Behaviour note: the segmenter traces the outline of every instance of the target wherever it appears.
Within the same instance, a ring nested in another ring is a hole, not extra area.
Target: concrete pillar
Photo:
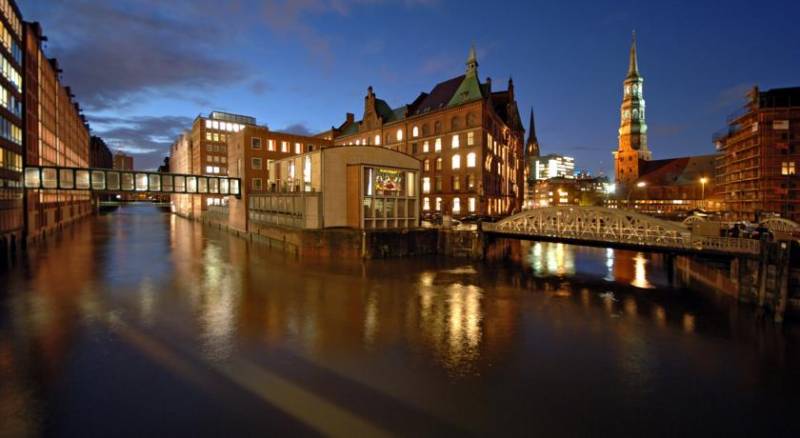
[[[784,317],[788,304],[788,294],[791,266],[790,268],[791,252],[791,244],[788,242],[781,242],[779,250],[778,265],[776,280],[777,282],[777,294],[778,300],[775,309],[774,319],[776,323],[783,323]]]

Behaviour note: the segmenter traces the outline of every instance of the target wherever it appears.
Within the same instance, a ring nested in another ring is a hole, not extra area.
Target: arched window
[[[476,126],[476,117],[474,113],[468,113],[466,119],[467,126],[472,127]]]
[[[452,156],[451,165],[452,163],[452,170],[456,170],[461,168],[461,156],[458,154],[456,154]]]
[[[424,171],[430,171],[430,160],[426,158],[423,163],[424,163]]]
[[[460,202],[460,198],[457,198],[457,197],[453,199],[452,213],[456,214],[460,213],[461,209]]]
[[[412,136],[415,138],[419,136],[419,128],[416,126],[415,125],[412,129]]]
[[[456,149],[460,147],[460,138],[458,134],[452,135],[451,146],[454,149]]]
[[[443,160],[440,156],[436,159],[435,166],[436,170],[442,170],[442,166]]]
[[[430,129],[428,125],[427,124],[423,124],[422,127],[422,135],[424,136],[428,136],[430,133]]]
[[[441,197],[437,197],[435,201],[436,207],[436,211],[442,211],[442,199]]]
[[[442,140],[441,138],[437,138],[435,141],[434,150],[436,152],[440,152],[442,148]]]
[[[451,130],[456,130],[461,128],[461,126],[460,119],[456,116],[454,116],[451,120]]]
[[[428,197],[424,197],[423,200],[423,210],[425,211],[429,211],[430,209],[430,198]]]
[[[436,121],[434,124],[434,134],[438,134],[441,133],[442,126],[440,121]]]
[[[634,109],[633,112],[633,117],[634,119],[638,119],[639,114],[639,110],[638,109]]]
[[[472,152],[467,154],[466,163],[467,168],[472,168],[476,167],[476,153]]]
[[[403,137],[403,133],[402,129],[398,129],[396,133],[396,137],[397,141],[402,141]]]

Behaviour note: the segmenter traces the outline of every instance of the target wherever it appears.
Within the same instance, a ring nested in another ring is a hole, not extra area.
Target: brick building
[[[23,64],[23,31],[21,13],[13,0],[0,0],[0,51],[3,67],[0,71],[0,253],[7,246],[21,241],[24,227],[22,178],[23,158],[23,93],[22,80]]]
[[[48,58],[43,50],[42,43],[46,40],[38,23],[25,23],[25,132],[26,164],[37,166],[89,167],[90,134],[88,126],[79,106],[69,88],[60,83],[60,70],[57,60]],[[29,192],[26,197],[26,207],[28,216],[27,227],[28,238],[35,238],[66,223],[92,214],[91,196],[88,191],[39,190]],[[42,179],[56,179],[56,174],[44,171]]]
[[[90,167],[97,168],[112,169],[114,166],[114,162],[112,153],[103,139],[97,136],[92,136],[90,139]]]
[[[124,153],[118,150],[113,156],[113,169],[118,170],[134,170],[134,158],[130,155]]]
[[[728,118],[729,127],[715,135],[713,139],[720,154],[716,162],[718,188],[725,206],[725,219],[758,221],[764,213],[777,214],[800,223],[800,180],[798,173],[800,162],[800,87],[761,91],[755,86],[749,94],[746,106]]]
[[[376,97],[372,87],[368,87],[362,119],[357,122],[353,114],[348,114],[344,124],[320,135],[332,139],[335,145],[376,145],[413,155],[423,163],[422,181],[423,211],[436,211],[457,217],[473,213],[502,216],[520,211],[523,203],[525,158],[524,132],[515,98],[513,81],[509,78],[507,90],[493,91],[491,79],[481,82],[478,76],[478,61],[473,48],[467,60],[465,74],[439,83],[428,93],[422,93],[411,103],[393,108],[385,101]]]

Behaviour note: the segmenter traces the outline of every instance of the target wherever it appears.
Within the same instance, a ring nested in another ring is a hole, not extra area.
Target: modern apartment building
[[[726,129],[714,135],[713,139],[720,154],[716,162],[718,190],[725,205],[725,217],[732,220],[759,220],[766,214],[776,214],[800,223],[800,178],[798,174],[800,163],[800,87],[776,89],[761,91],[755,86],[748,95],[746,105],[739,111],[729,117]]]
[[[43,43],[46,39],[39,23],[25,23],[25,145],[26,151],[25,164],[38,166],[89,167],[90,143],[89,128],[69,87],[63,86],[60,80],[60,70],[57,60],[47,57],[43,49]],[[27,238],[35,238],[62,225],[92,213],[91,196],[88,191],[41,190],[28,192],[26,196],[27,224]],[[55,171],[43,172],[43,179],[56,179]]]
[[[467,60],[465,74],[439,83],[428,93],[422,93],[411,103],[393,108],[385,101],[376,97],[372,87],[368,87],[362,119],[356,122],[354,114],[347,114],[344,124],[320,135],[332,139],[335,145],[370,145],[381,146],[412,155],[423,163],[422,178],[422,211],[436,211],[458,217],[473,213],[497,216],[508,215],[521,210],[525,187],[524,174],[526,165],[524,132],[515,98],[513,81],[509,78],[507,90],[493,91],[491,78],[481,82],[478,76],[478,60],[473,48]]]
[[[24,227],[22,178],[23,160],[23,57],[23,26],[20,11],[13,0],[0,0],[0,61],[3,65],[0,69],[0,252],[6,247],[21,241]]]

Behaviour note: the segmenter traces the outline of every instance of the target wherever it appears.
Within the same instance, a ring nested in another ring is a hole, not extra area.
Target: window
[[[256,137],[252,137],[254,138],[251,138],[251,145],[252,149],[255,149],[260,150],[261,148],[261,138]]]
[[[435,179],[435,190],[437,193],[442,191],[442,177],[440,176],[436,176]]]
[[[261,158],[251,158],[251,169],[257,170],[261,170],[262,168],[262,162]]]
[[[460,213],[461,209],[460,202],[460,198],[457,198],[457,197],[453,199],[452,211],[455,215],[456,214]]]
[[[453,170],[456,170],[461,168],[461,156],[458,154],[456,154],[452,156],[452,161],[451,165]]]
[[[302,153],[302,147],[301,143],[295,143],[295,154],[299,154],[298,155]]]
[[[474,132],[468,132],[467,135],[467,145],[469,146],[473,146],[474,144]]]
[[[428,177],[423,177],[422,182],[422,189],[423,193],[430,193],[431,189],[430,178]]]
[[[460,180],[460,176],[457,175],[452,177],[452,187],[453,191],[460,191],[461,187]]]
[[[214,133],[213,136],[213,141],[218,142],[220,141],[219,133]]]
[[[262,179],[260,178],[253,178],[252,181],[252,189],[255,190],[262,190]]]
[[[379,134],[377,135],[375,135],[374,139],[375,145],[380,145],[381,143],[381,138]]]
[[[442,170],[442,166],[443,160],[441,157],[437,157],[439,158],[436,158],[435,166],[436,170]]]
[[[403,137],[403,133],[402,129],[398,129],[396,133],[396,137],[397,141],[402,141]]]
[[[428,141],[425,141],[423,144],[423,153],[427,153],[430,152],[430,146]]]
[[[434,124],[434,133],[437,134],[441,133],[441,123],[440,121],[436,121]]]
[[[210,132],[206,132],[206,140],[209,141],[213,141],[213,134]]]
[[[436,152],[440,152],[442,148],[442,142],[441,138],[437,138],[435,141],[434,151]]]
[[[428,197],[424,197],[423,200],[423,210],[425,211],[429,211],[430,209],[430,198]]]
[[[412,129],[412,138],[413,136],[415,138],[419,136],[419,128],[416,126],[415,125]]]
[[[795,162],[791,161],[793,162],[783,162],[781,168],[781,175],[787,176],[796,174]]]
[[[456,134],[452,136],[451,144],[451,148],[454,149],[456,149],[460,147],[460,138],[458,134]]]
[[[283,141],[281,143],[281,152],[286,153],[290,152],[289,151],[289,148],[288,143],[289,142]]]
[[[441,197],[437,197],[435,201],[436,212],[437,211],[441,211],[442,209],[442,199]]]
[[[476,153],[472,152],[467,154],[466,165],[468,168],[472,168],[476,167]]]
[[[425,172],[430,171],[430,160],[426,158],[423,162],[423,168]]]
[[[474,213],[476,210],[476,198],[472,197],[468,199],[468,210],[470,213]]]
[[[475,188],[475,175],[470,174],[470,175],[467,176],[467,189],[472,190],[476,189]]]
[[[213,166],[206,166],[206,173],[209,174],[213,173]]]
[[[212,121],[210,120],[205,120],[205,127],[208,129],[212,129]]]
[[[271,151],[275,151],[275,141],[271,139],[270,139],[267,141],[268,145],[268,150]]]

